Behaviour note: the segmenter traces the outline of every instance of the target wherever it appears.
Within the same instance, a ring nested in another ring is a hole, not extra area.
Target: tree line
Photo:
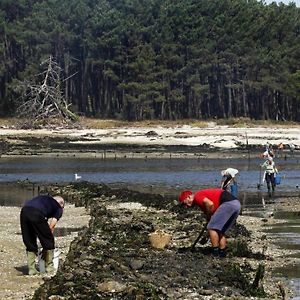
[[[300,9],[294,5],[275,4],[267,5],[262,1],[248,0],[47,0],[0,0],[0,116],[14,115],[18,108],[20,95],[19,82],[26,80],[39,81],[43,73],[41,62],[51,56],[62,70],[64,79],[60,82],[62,93],[74,112],[89,116],[130,120],[157,119],[212,118],[248,117],[255,119],[267,119],[300,121],[300,93]]]

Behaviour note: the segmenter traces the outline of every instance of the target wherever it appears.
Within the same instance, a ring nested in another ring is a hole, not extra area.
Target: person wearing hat
[[[206,216],[208,221],[207,228],[212,247],[212,253],[214,256],[225,257],[226,253],[227,241],[226,234],[230,228],[234,225],[241,209],[241,205],[239,200],[229,192],[222,189],[204,189],[193,193],[192,191],[188,190],[181,192],[179,196],[179,201],[189,207],[193,205],[199,206]]]
[[[221,188],[225,190],[227,190],[228,186],[232,183],[236,183],[236,179],[235,181],[236,175],[240,172],[236,169],[232,168],[227,168],[226,170],[222,170],[221,173],[222,177],[221,184]]]
[[[39,240],[43,248],[43,254],[45,261],[45,267],[46,273],[54,273],[53,259],[55,246],[53,231],[54,233],[54,228],[61,217],[63,213],[64,205],[64,199],[60,196],[56,196],[52,197],[47,195],[40,195],[26,202],[22,209],[21,208],[20,219],[21,229],[23,241],[27,252],[28,274],[31,275],[35,275],[39,273],[35,266],[35,261],[38,251],[37,238]],[[51,219],[49,223],[47,219]]]
[[[269,157],[261,166],[264,171],[265,171],[265,175],[264,180],[266,181],[267,185],[268,193],[270,197],[271,195],[271,186],[272,188],[272,193],[273,191],[274,193],[276,184],[275,183],[275,174],[279,173],[278,172],[277,167],[276,169],[275,163],[272,157]]]

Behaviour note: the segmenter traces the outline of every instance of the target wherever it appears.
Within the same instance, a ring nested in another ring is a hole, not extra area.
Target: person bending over
[[[222,178],[221,183],[221,187],[223,190],[227,190],[228,186],[230,186],[232,184],[237,184],[236,177],[238,175],[239,171],[237,169],[231,168],[227,168],[226,170],[222,170],[221,172]]]
[[[214,256],[225,257],[227,244],[226,234],[230,228],[234,225],[241,209],[240,201],[230,193],[222,189],[204,189],[193,193],[192,191],[188,190],[181,192],[179,196],[179,201],[189,207],[193,205],[199,206],[206,216],[208,223],[207,228],[212,247],[212,253]]]
[[[56,196],[52,197],[47,195],[40,195],[26,202],[24,206],[22,207],[20,215],[20,222],[23,242],[26,248],[27,253],[28,273],[30,275],[35,275],[39,273],[35,266],[35,261],[38,251],[37,238],[39,240],[43,248],[43,255],[45,259],[45,265],[46,273],[54,273],[53,259],[55,246],[53,231],[54,233],[54,228],[61,217],[63,213],[64,205],[64,199],[60,196]]]

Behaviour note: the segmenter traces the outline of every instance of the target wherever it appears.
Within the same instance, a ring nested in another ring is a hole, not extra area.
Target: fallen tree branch
[[[57,118],[64,122],[75,121],[79,118],[69,108],[69,106],[60,89],[62,81],[60,78],[61,69],[51,56],[41,64],[42,66],[47,64],[47,70],[40,73],[38,77],[44,76],[43,77],[41,86],[27,81],[21,82],[17,88],[22,90],[21,102],[17,110],[17,116],[28,120],[26,127],[35,127],[36,124],[42,121],[45,123],[45,121],[51,122],[55,118]]]

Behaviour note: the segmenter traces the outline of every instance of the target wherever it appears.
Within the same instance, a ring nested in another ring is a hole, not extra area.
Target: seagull
[[[82,178],[81,176],[76,173],[74,174],[75,178],[76,181]]]

